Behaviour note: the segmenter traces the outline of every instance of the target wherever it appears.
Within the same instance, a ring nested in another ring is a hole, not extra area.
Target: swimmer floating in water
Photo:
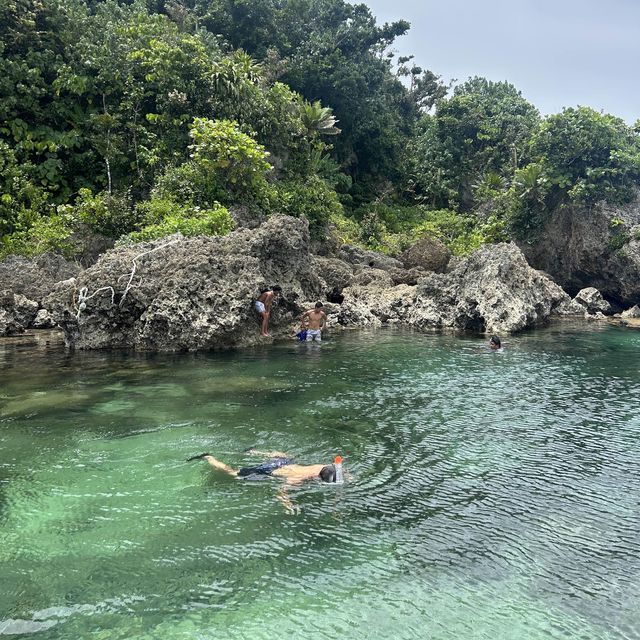
[[[500,338],[494,335],[490,338],[489,344],[489,348],[492,350],[500,350],[501,348],[501,343]]]
[[[301,465],[294,463],[293,459],[285,453],[277,451],[265,452],[252,449],[246,453],[265,456],[268,460],[258,465],[236,469],[219,460],[207,453],[192,457],[187,460],[204,459],[213,467],[222,471],[234,477],[247,478],[262,476],[273,476],[285,479],[285,484],[279,494],[278,498],[289,512],[293,513],[297,511],[287,494],[286,487],[294,485],[299,485],[305,481],[319,478],[322,482],[339,484],[343,482],[342,457],[336,456],[334,463],[330,464]]]

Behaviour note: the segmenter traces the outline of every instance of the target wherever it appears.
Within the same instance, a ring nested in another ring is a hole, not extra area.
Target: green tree
[[[413,187],[417,196],[434,207],[459,207],[469,211],[478,201],[474,192],[474,185],[486,183],[487,176],[494,174],[505,179],[509,183],[515,171],[525,160],[529,141],[539,122],[539,115],[535,107],[525,100],[516,88],[505,82],[493,82],[476,77],[457,87],[452,98],[439,102],[435,115],[425,117],[420,134],[412,147],[412,169]]]

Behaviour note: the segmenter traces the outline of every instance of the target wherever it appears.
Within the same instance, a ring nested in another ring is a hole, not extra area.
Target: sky
[[[371,8],[379,24],[404,18],[412,24],[408,34],[396,40],[393,47],[400,54],[415,54],[415,64],[432,71],[447,81],[453,78],[462,81],[475,74],[495,81],[508,80],[545,115],[561,111],[563,107],[587,106],[621,117],[631,124],[640,118],[640,0],[360,0]]]

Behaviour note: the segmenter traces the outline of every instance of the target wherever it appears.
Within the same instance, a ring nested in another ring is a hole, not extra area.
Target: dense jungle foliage
[[[640,179],[640,123],[632,128],[618,118],[581,107],[544,118],[511,84],[473,78],[451,90],[437,75],[393,54],[393,41],[410,28],[405,20],[379,26],[367,6],[333,0],[0,0],[0,255],[55,250],[72,256],[79,253],[87,237],[98,234],[122,243],[161,237],[178,231],[186,235],[227,233],[234,226],[232,213],[241,209],[245,215],[280,212],[307,217],[316,240],[331,234],[387,252],[400,251],[421,235],[439,236],[456,253],[464,253],[486,242],[534,235],[554,208],[569,203],[630,200]]]

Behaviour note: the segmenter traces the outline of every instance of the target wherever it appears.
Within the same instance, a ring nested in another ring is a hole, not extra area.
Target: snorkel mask
[[[344,484],[344,478],[342,466],[342,456],[336,456],[334,463],[323,467],[319,474],[322,481],[328,484]]]

